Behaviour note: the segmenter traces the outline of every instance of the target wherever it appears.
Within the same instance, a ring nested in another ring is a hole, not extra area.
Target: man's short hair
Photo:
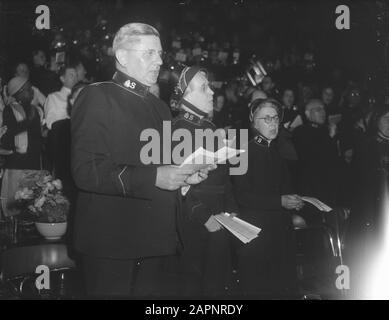
[[[324,107],[324,103],[319,99],[313,99],[309,100],[305,107],[305,112],[310,112],[313,106],[318,104]]]
[[[61,66],[58,70],[58,75],[60,76],[64,76],[67,70],[70,69],[76,69],[76,68],[79,63],[75,62],[69,62]]]
[[[115,54],[118,49],[122,48],[129,43],[135,42],[139,42],[139,36],[144,36],[151,35],[155,36],[159,38],[160,36],[159,32],[153,27],[147,24],[141,23],[130,23],[121,27],[114,37],[112,49]]]

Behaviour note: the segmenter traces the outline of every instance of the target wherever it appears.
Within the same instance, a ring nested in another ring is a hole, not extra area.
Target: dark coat
[[[340,172],[340,160],[338,156],[337,146],[337,142],[336,138],[330,138],[327,127],[314,127],[309,124],[305,124],[295,129],[293,137],[293,141],[297,152],[299,161],[298,167],[298,191],[300,195],[316,197],[330,206],[336,205],[339,184]]]
[[[36,109],[34,119],[29,119],[19,122],[18,123],[13,112],[11,106],[6,106],[3,112],[3,126],[7,126],[7,130],[1,139],[1,146],[5,149],[14,151],[14,153],[6,157],[5,168],[12,169],[28,169],[37,170],[41,169],[41,160],[42,140],[40,119],[38,111]],[[22,132],[27,132],[28,142],[27,152],[23,154],[16,152],[15,145],[15,136]],[[31,106],[32,109],[37,107]]]
[[[216,232],[209,232],[204,225],[211,216],[224,212],[237,213],[238,209],[232,190],[229,173],[229,168],[227,164],[219,164],[216,170],[210,172],[207,179],[198,185],[193,185],[183,199],[184,216],[183,233],[185,248],[181,260],[181,270],[184,274],[181,293],[186,296],[214,296],[221,297],[230,292],[224,289],[231,287],[232,275],[232,258],[231,235],[227,230],[223,229]],[[195,143],[195,129],[216,131],[216,126],[207,119],[201,119],[192,113],[183,111],[174,119],[172,129],[187,129],[192,135],[192,153],[200,146],[206,148],[205,140],[197,147]],[[219,149],[216,137],[213,150],[207,149],[213,152]]]
[[[76,211],[74,237],[76,249],[82,253],[96,257],[125,259],[169,255],[176,253],[180,243],[178,229],[178,192],[161,190],[155,186],[156,176],[158,164],[143,164],[140,158],[142,148],[147,142],[141,142],[140,135],[144,129],[155,129],[162,138],[162,121],[171,121],[169,108],[160,100],[148,92],[148,88],[135,80],[118,71],[112,81],[93,84],[83,89],[78,98],[72,111],[71,122],[72,146],[72,171],[75,182],[79,189]]]
[[[275,141],[269,145],[264,139],[257,137],[248,143],[248,169],[246,175],[238,175],[233,177],[233,183],[241,217],[248,222],[262,229],[258,237],[247,244],[241,247],[239,255],[239,266],[238,271],[240,282],[240,289],[243,294],[252,295],[269,295],[273,294],[279,297],[285,293],[286,288],[290,288],[293,278],[294,269],[293,264],[293,249],[291,215],[281,207],[281,195],[291,194],[290,180],[285,161],[279,155]]]

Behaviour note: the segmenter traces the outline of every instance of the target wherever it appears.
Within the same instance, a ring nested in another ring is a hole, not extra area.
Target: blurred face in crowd
[[[225,103],[225,99],[224,95],[219,95],[216,97],[214,109],[217,111],[221,111],[223,108]]]
[[[261,108],[257,109],[253,116],[253,124],[255,129],[264,137],[269,140],[272,140],[276,138],[278,134],[279,123],[279,119],[277,111],[275,107],[271,103],[267,103],[266,105]]]
[[[282,102],[285,107],[290,108],[293,106],[295,98],[293,90],[289,89],[288,89],[286,90],[285,90],[283,95],[282,98]]]
[[[140,82],[145,85],[150,86],[156,83],[158,78],[160,67],[163,63],[162,58],[162,46],[159,37],[152,35],[148,35],[144,36],[137,36],[138,41],[134,40],[133,42],[127,44],[126,48],[118,49],[116,55],[117,59],[122,67],[125,67],[123,71]]]
[[[265,76],[262,83],[262,87],[265,92],[269,93],[274,87],[274,82],[273,82],[271,77],[267,76]]]
[[[84,63],[79,63],[76,67],[76,72],[78,80],[79,81],[84,81],[87,79],[85,79],[87,71],[86,70],[83,64]]]
[[[348,98],[349,105],[352,107],[357,106],[360,102],[361,99],[360,92],[358,89],[354,89],[350,91],[347,98]]]
[[[307,85],[303,85],[301,88],[301,94],[303,101],[303,103],[307,103],[312,97],[313,93],[311,87]]]
[[[18,92],[14,94],[15,99],[20,103],[25,106],[29,106],[34,96],[34,91],[33,91],[31,83],[28,81],[27,81]]]
[[[325,105],[330,105],[332,102],[334,98],[334,92],[332,88],[330,87],[326,87],[328,88],[324,88],[324,90],[322,92],[322,101],[323,101]]]
[[[28,64],[23,63],[19,63],[16,68],[15,76],[18,76],[29,79],[29,69],[27,65]]]
[[[320,101],[314,100],[316,101],[312,101],[307,104],[305,113],[307,118],[310,122],[315,124],[320,125],[324,124],[326,120],[326,115],[325,108],[322,102]]]
[[[67,68],[65,71],[64,75],[61,76],[60,79],[62,82],[64,87],[66,87],[70,89],[78,82],[78,79],[76,69],[72,68]]]
[[[35,66],[44,66],[46,63],[46,56],[44,52],[40,50],[33,56],[33,62]]]
[[[380,118],[380,119],[378,123],[378,128],[381,133],[387,137],[389,137],[389,112],[385,114]]]
[[[192,79],[189,84],[189,86],[184,96],[185,100],[191,103],[196,107],[204,112],[209,113],[213,110],[213,96],[214,92],[211,90],[206,74],[203,72],[198,72]]]

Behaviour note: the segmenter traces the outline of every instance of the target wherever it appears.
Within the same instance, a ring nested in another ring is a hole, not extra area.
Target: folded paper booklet
[[[248,243],[252,240],[256,238],[261,230],[261,229],[237,217],[232,216],[228,213],[222,213],[214,216],[217,221],[225,228],[229,231],[236,237],[244,243]]]
[[[327,205],[319,200],[315,198],[311,197],[304,196],[300,198],[302,199],[302,200],[310,203],[320,210],[321,211],[328,212],[332,211],[332,208]]]
[[[227,160],[232,158],[236,156],[241,153],[245,152],[245,150],[236,149],[226,146],[225,146],[220,149],[214,153],[203,148],[204,147],[199,147],[195,152],[188,156],[180,166],[181,168],[184,167],[192,168],[196,171],[203,169],[213,164],[217,164],[226,163]],[[182,195],[184,195],[189,191],[190,186],[186,186],[181,188]]]

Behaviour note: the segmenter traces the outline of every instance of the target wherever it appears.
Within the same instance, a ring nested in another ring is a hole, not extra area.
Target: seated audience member
[[[248,143],[248,169],[246,174],[233,176],[233,183],[236,197],[242,218],[262,229],[258,237],[240,248],[238,254],[238,269],[240,294],[248,296],[278,297],[289,294],[294,287],[295,272],[291,214],[286,210],[300,210],[303,206],[303,202],[299,196],[292,193],[289,176],[286,164],[280,155],[274,141],[278,134],[281,108],[278,102],[272,99],[254,101],[251,107],[250,119],[256,137]]]
[[[232,127],[233,123],[232,116],[232,108],[226,105],[226,101],[225,94],[220,91],[215,94],[214,98],[214,102],[213,113],[212,121],[218,129],[219,128],[228,129]]]
[[[279,93],[276,87],[276,85],[272,76],[268,75],[266,76],[265,76],[261,84],[261,86],[267,97],[272,98],[278,98]]]
[[[48,146],[49,156],[52,162],[55,177],[59,164],[63,159],[67,158],[65,154],[65,150],[61,144],[60,130],[57,122],[69,118],[68,109],[68,98],[74,85],[78,82],[77,74],[75,68],[69,65],[63,67],[60,71],[60,78],[63,85],[61,90],[48,95],[44,108],[46,123],[48,130],[49,128],[48,137]]]
[[[297,179],[297,163],[298,157],[292,139],[292,134],[295,129],[302,124],[302,118],[296,105],[295,104],[295,97],[293,89],[285,88],[282,93],[282,117],[279,130],[279,135],[277,140],[277,144],[279,149],[280,154],[286,161],[290,173],[293,186],[296,187]]]
[[[30,104],[33,98],[33,92],[31,84],[26,78],[18,77],[14,77],[9,82],[7,87],[9,96],[8,103],[3,112],[3,126],[7,126],[7,130],[1,139],[1,143],[2,147],[8,150],[12,150],[13,154],[6,156],[5,169],[2,184],[1,195],[2,193],[2,207],[3,211],[6,216],[14,215],[20,213],[10,208],[10,204],[14,201],[14,195],[18,187],[19,181],[32,170],[41,170],[41,152],[42,146],[41,125],[39,113],[36,107]]]
[[[36,106],[40,108],[40,114],[42,117],[42,125],[44,124],[43,119],[44,115],[43,114],[43,107],[45,103],[46,97],[39,89],[32,84],[32,88],[34,92],[34,96],[32,101],[31,104]],[[26,63],[20,62],[22,63],[18,63],[15,69],[15,73],[14,76],[17,77],[17,76],[22,77],[29,79],[30,77],[30,71],[28,66]]]
[[[350,237],[361,240],[365,236],[380,235],[383,230],[381,227],[384,226],[383,215],[384,202],[387,197],[385,187],[388,186],[389,168],[389,106],[385,105],[377,108],[371,119],[371,125],[367,136],[361,136],[356,145],[354,170],[352,209],[350,217]]]
[[[317,198],[333,208],[337,203],[337,199],[339,183],[339,169],[340,161],[338,155],[336,133],[336,126],[326,126],[326,113],[324,105],[320,100],[314,99],[307,103],[305,110],[306,122],[294,131],[293,138],[298,157],[298,190],[300,194]],[[315,223],[319,221],[321,217],[315,212],[305,215],[308,209],[315,209],[311,206],[307,206],[304,215],[308,223]]]
[[[61,85],[60,81],[56,73],[52,71],[47,69],[46,64],[47,66],[47,61],[46,54],[41,50],[36,50],[32,52],[33,60],[33,65],[30,71],[30,80],[45,96],[60,89]]]
[[[334,89],[330,86],[325,86],[322,88],[321,95],[321,100],[323,103],[325,107],[327,116],[335,114],[340,114],[340,110],[335,100],[335,94]]]

